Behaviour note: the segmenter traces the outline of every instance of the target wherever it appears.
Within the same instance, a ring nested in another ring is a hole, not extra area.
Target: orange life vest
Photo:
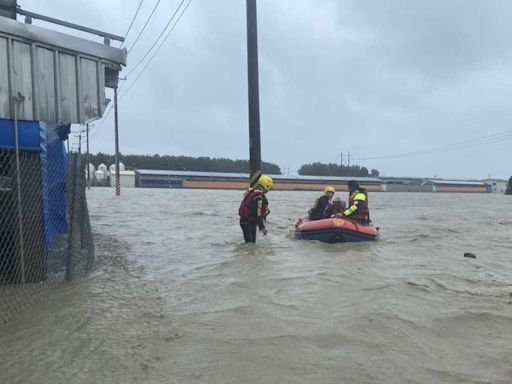
[[[262,199],[261,216],[265,219],[269,212],[268,207],[268,201],[265,195],[262,191],[258,190],[249,189],[245,194],[243,199],[239,208],[239,215],[242,220],[250,222],[256,222],[258,218],[257,213],[253,211],[252,206],[253,201],[260,196]]]

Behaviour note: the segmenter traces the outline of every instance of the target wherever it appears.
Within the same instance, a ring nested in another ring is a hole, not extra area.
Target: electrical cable
[[[143,56],[130,70],[126,75],[127,76],[128,76],[134,72],[144,60],[155,46],[158,42],[169,26],[178,12],[180,8],[185,1],[186,0],[182,0],[169,20],[151,46],[146,52]]]
[[[151,19],[157,8],[161,0],[158,0],[151,13],[147,19],[143,27],[137,36],[135,40],[131,46],[128,50],[128,52],[129,54],[138,41],[145,29]]]
[[[142,69],[141,71],[125,92],[121,95],[119,100],[122,100],[124,97],[130,90],[136,82],[142,75],[151,62],[172,32],[185,12],[192,1],[193,0],[189,0],[182,12],[178,17],[176,21],[172,26],[153,54]]]
[[[124,36],[124,40],[125,41],[121,42],[120,48],[122,48],[131,29],[138,14],[142,5],[144,0],[141,0],[133,17],[127,30],[127,31]]]

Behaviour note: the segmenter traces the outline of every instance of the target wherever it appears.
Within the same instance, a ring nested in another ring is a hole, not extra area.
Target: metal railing
[[[21,309],[46,295],[53,289],[64,282],[82,275],[92,268],[94,260],[94,246],[85,193],[85,183],[84,166],[81,155],[73,153],[69,155],[68,168],[47,161],[36,151],[23,151],[18,148],[14,150],[0,150],[0,323],[5,322]]]

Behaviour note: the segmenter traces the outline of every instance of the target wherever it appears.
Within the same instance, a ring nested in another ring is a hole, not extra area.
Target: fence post
[[[68,182],[68,192],[69,220],[68,249],[67,261],[66,266],[66,272],[65,276],[66,280],[72,280],[74,277],[74,269],[75,267],[73,259],[74,257],[74,249],[73,245],[74,243],[75,221],[75,206],[76,184],[76,169],[77,161],[76,154],[71,154],[70,152],[69,157]]]
[[[21,185],[21,174],[20,159],[19,138],[18,123],[17,114],[17,110],[19,103],[23,101],[24,97],[17,98],[19,97],[14,96],[14,123],[16,155],[16,167],[17,185],[18,219],[20,235],[19,237],[20,241],[20,264],[22,281],[23,285],[26,281],[25,268],[25,255],[24,236],[23,217],[22,208]]]

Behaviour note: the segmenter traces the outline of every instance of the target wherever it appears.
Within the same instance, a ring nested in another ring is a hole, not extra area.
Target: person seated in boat
[[[308,211],[309,216],[309,220],[317,220],[324,219],[328,217],[327,210],[329,208],[330,202],[336,190],[331,186],[326,186],[324,190],[324,195],[315,200],[314,206]]]
[[[343,213],[346,209],[346,205],[344,201],[339,197],[335,197],[332,202],[327,209],[327,217],[334,218],[339,218],[343,217]]]
[[[358,184],[355,180],[348,181],[349,196],[349,200],[348,207],[343,213],[344,216],[359,223],[364,224],[370,224],[370,218],[368,204],[368,195],[366,189],[362,188]]]

